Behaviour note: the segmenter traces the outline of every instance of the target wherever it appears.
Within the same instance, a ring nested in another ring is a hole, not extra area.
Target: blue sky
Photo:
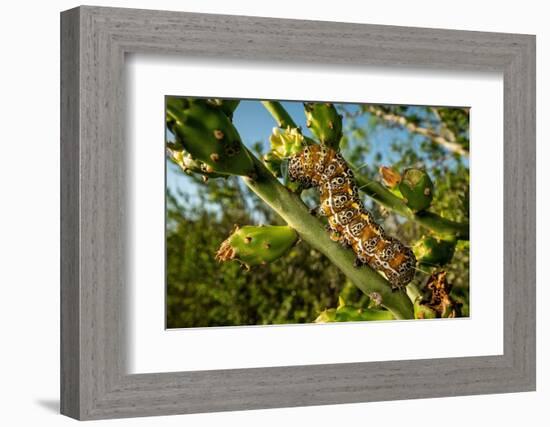
[[[263,142],[263,153],[267,153],[269,146],[269,137],[277,123],[270,114],[258,100],[242,100],[234,114],[233,121],[239,133],[244,144],[250,147],[257,142]],[[369,138],[372,148],[371,152],[367,155],[366,162],[372,167],[376,168],[381,165],[391,165],[400,159],[390,149],[391,143],[405,140],[411,137],[408,131],[396,128],[377,127],[375,131],[370,134]],[[171,161],[167,160],[167,187],[175,195],[177,189],[193,197],[197,190],[197,185],[188,177],[183,174],[176,172],[177,168],[173,165]],[[302,102],[290,101],[282,101],[283,105],[298,125],[302,127],[303,133],[307,136],[312,136],[307,126]],[[367,112],[355,121],[361,127],[366,126],[369,116]],[[416,134],[412,141],[420,151],[419,144],[424,138]],[[355,112],[359,107],[355,104],[346,104],[346,109],[350,112]],[[381,157],[375,160],[376,153]]]
[[[263,144],[263,153],[267,152],[269,145],[269,138],[276,123],[272,116],[262,105],[259,100],[242,100],[239,105],[234,114],[233,121],[239,133],[244,144],[251,148],[254,143],[261,141]],[[184,192],[193,195],[196,191],[194,182],[186,176],[176,172],[176,168],[168,159],[167,164],[167,187],[174,193],[178,188]],[[298,125],[302,127],[303,134],[307,136],[312,136],[309,130],[306,126],[306,120],[302,102],[290,101],[282,101],[282,104]]]

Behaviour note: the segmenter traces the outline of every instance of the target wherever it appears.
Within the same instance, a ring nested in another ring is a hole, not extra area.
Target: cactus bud
[[[296,232],[291,228],[287,226],[245,226],[241,228],[236,227],[232,234],[222,243],[216,255],[216,259],[221,262],[235,259],[246,266],[259,265],[274,261],[283,255],[297,242],[298,236]]]
[[[232,120],[233,114],[240,102],[240,100],[236,99],[208,99],[207,102],[208,104],[217,108],[224,112],[229,119]]]
[[[247,176],[254,173],[254,163],[248,152],[244,146],[236,129],[223,111],[212,106],[205,100],[190,98],[186,99],[176,98],[168,98],[167,105],[167,114],[172,120],[172,130],[181,142],[186,151],[190,153],[193,158],[206,164],[209,172]]]
[[[337,111],[332,103],[304,103],[304,107],[307,121],[306,120],[307,126],[318,140],[323,144],[327,145],[337,150],[342,136],[342,117]]]
[[[443,266],[452,260],[456,245],[456,241],[439,239],[437,237],[429,236],[425,236],[414,245],[413,250],[419,263],[430,266]]]
[[[292,156],[302,151],[306,145],[309,145],[309,141],[301,133],[298,128],[292,128],[288,127],[284,130],[276,127],[272,130],[272,135],[270,136],[271,150],[272,155],[280,159]]]
[[[421,211],[427,209],[431,204],[433,197],[433,192],[434,186],[428,174],[424,170],[413,168],[406,170],[402,176],[402,180],[399,184],[399,189],[408,207],[415,212]]]
[[[401,175],[397,172],[391,168],[384,166],[380,166],[379,170],[382,180],[383,184],[387,187],[391,189],[395,188],[401,181]]]

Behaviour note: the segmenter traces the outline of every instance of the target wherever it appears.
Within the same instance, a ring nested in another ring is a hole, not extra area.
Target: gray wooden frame
[[[79,419],[92,419],[299,406],[535,390],[535,36],[475,32],[171,12],[89,7],[84,6],[61,13],[61,413]],[[436,359],[208,371],[127,375],[125,368],[125,302],[126,254],[125,197],[126,193],[124,119],[124,59],[126,53],[172,53],[184,56],[292,61],[319,66],[330,64],[408,66],[455,70],[485,70],[503,72],[504,84],[504,355],[498,356]]]

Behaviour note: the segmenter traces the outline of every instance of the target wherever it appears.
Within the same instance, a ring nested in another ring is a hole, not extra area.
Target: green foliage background
[[[167,328],[298,323],[312,322],[324,309],[337,307],[339,295],[350,307],[367,308],[371,302],[326,258],[303,242],[295,246],[287,255],[272,263],[244,271],[237,262],[218,263],[213,257],[220,244],[231,232],[235,224],[282,224],[278,217],[236,177],[225,179],[212,179],[205,183],[196,174],[187,177],[191,191],[167,192],[166,264],[167,268]],[[457,221],[467,221],[469,209],[469,163],[466,157],[446,149],[429,138],[376,115],[373,110],[402,117],[418,126],[431,129],[439,135],[452,135],[464,151],[469,149],[468,114],[466,109],[392,106],[353,106],[342,104],[337,107],[344,116],[344,137],[341,145],[344,156],[367,178],[379,180],[378,166],[391,166],[400,171],[407,167],[425,167],[435,184],[434,200],[430,210],[446,218]],[[462,304],[462,316],[469,316],[469,241],[459,241],[452,261],[446,266],[449,282],[453,284],[453,297]],[[429,232],[414,222],[406,220],[365,198],[365,203],[388,233],[412,245]],[[424,272],[418,272],[414,282],[422,289],[429,273],[434,270],[424,266]],[[303,196],[310,206],[315,206],[317,198],[315,190],[308,190]],[[171,162],[167,162],[168,174],[184,174]],[[261,140],[253,149],[259,154],[266,153]],[[266,141],[272,129],[265,129]]]

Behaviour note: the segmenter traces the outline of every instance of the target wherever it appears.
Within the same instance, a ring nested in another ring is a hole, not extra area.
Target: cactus
[[[287,127],[286,129],[282,129],[275,127],[272,131],[270,138],[271,150],[272,155],[281,159],[289,157],[302,151],[306,145],[310,145],[312,142],[303,136],[298,128]]]
[[[210,178],[227,178],[228,175],[221,174],[214,172],[208,172],[208,168],[206,164],[197,160],[193,159],[191,155],[183,150],[179,151],[168,148],[167,151],[174,163],[176,163],[186,174],[195,173],[200,174],[205,182]]]
[[[206,165],[206,172],[211,173],[213,172],[246,176],[254,176],[254,164],[248,152],[242,143],[238,132],[224,112],[208,104],[207,100],[193,99],[168,98],[167,105],[167,119],[171,124],[171,128],[186,151],[190,153],[194,159],[201,161]]]
[[[298,239],[297,233],[290,226],[245,226],[241,228],[236,227],[232,234],[222,243],[216,255],[216,259],[221,262],[231,260],[236,260],[243,264],[247,268],[254,265],[262,265],[276,260],[286,253],[291,247],[295,245]]]
[[[322,312],[319,321],[328,321],[342,319],[351,320],[400,319],[413,317],[413,306],[417,317],[447,316],[456,315],[458,306],[445,300],[445,292],[451,288],[435,280],[428,283],[432,297],[427,304],[421,299],[412,301],[402,292],[392,292],[389,282],[368,268],[358,269],[353,267],[353,258],[349,251],[330,241],[318,219],[310,215],[307,208],[297,194],[290,192],[273,175],[284,176],[284,159],[313,142],[303,135],[290,116],[278,102],[261,101],[275,118],[280,129],[276,129],[270,139],[273,148],[260,163],[242,144],[240,137],[229,118],[237,105],[223,105],[226,101],[170,98],[167,103],[167,125],[176,136],[176,142],[172,149],[178,148],[175,161],[187,167],[188,171],[195,172],[200,169],[201,173],[244,176],[244,183],[289,225],[261,227],[249,226],[238,229],[222,243],[216,255],[219,261],[236,260],[247,266],[262,264],[276,260],[296,243],[298,236],[322,253],[347,275],[350,280],[367,295],[376,295],[380,309],[370,307],[363,309],[344,306]],[[433,185],[427,173],[416,169],[406,171],[401,182],[390,184],[404,196],[403,200],[378,183],[369,182],[362,188],[379,203],[435,231],[444,237],[468,238],[468,226],[451,222],[424,210],[429,207],[433,196]],[[342,135],[342,119],[332,104],[306,103],[305,108],[308,124],[313,134],[321,143],[337,149]]]
[[[288,127],[293,128],[297,128],[296,124],[288,113],[281,104],[280,102],[276,101],[261,101],[262,104],[271,115],[272,115],[276,122],[278,127],[285,129]]]
[[[339,300],[339,304],[337,308],[326,309],[320,313],[318,317],[315,319],[315,323],[343,322],[350,321],[365,321],[388,320],[395,320],[390,311],[370,308],[361,308],[346,306],[344,301],[340,296]]]
[[[442,266],[451,261],[454,255],[456,244],[456,240],[445,240],[430,236],[425,236],[415,244],[413,248],[413,251],[419,263],[428,266]]]
[[[320,142],[335,149],[339,149],[339,144],[342,137],[342,117],[337,111],[332,103],[304,103],[304,108],[307,120],[306,125]]]
[[[384,207],[408,219],[417,223],[440,236],[462,240],[469,240],[469,222],[456,222],[442,217],[432,212],[428,211],[413,212],[405,203],[400,194],[398,195],[393,191],[387,188],[379,182],[368,179],[358,171],[354,169],[354,175],[360,190]],[[394,190],[398,190],[398,186]]]
[[[406,204],[413,212],[417,212],[425,210],[430,207],[433,197],[434,186],[428,174],[423,169],[409,168],[403,174],[402,179],[398,186]]]
[[[237,99],[208,99],[207,102],[210,105],[218,108],[225,113],[230,120],[232,120],[234,112],[241,101]]]
[[[273,175],[277,177],[281,177],[282,175],[281,168],[282,164],[282,160],[276,155],[272,152],[271,151],[264,155],[262,160],[269,171],[273,173]]]
[[[302,240],[306,242],[314,249],[323,254],[348,277],[351,282],[367,295],[375,293],[379,295],[380,305],[392,313],[396,319],[408,319],[413,318],[413,309],[411,301],[403,292],[392,292],[390,283],[376,272],[367,267],[361,269],[354,267],[354,259],[353,252],[344,248],[339,244],[332,241],[320,220],[312,215],[308,208],[296,193],[291,192],[274,177],[261,162],[257,161],[258,180],[244,179],[245,184],[292,228],[296,230]]]

